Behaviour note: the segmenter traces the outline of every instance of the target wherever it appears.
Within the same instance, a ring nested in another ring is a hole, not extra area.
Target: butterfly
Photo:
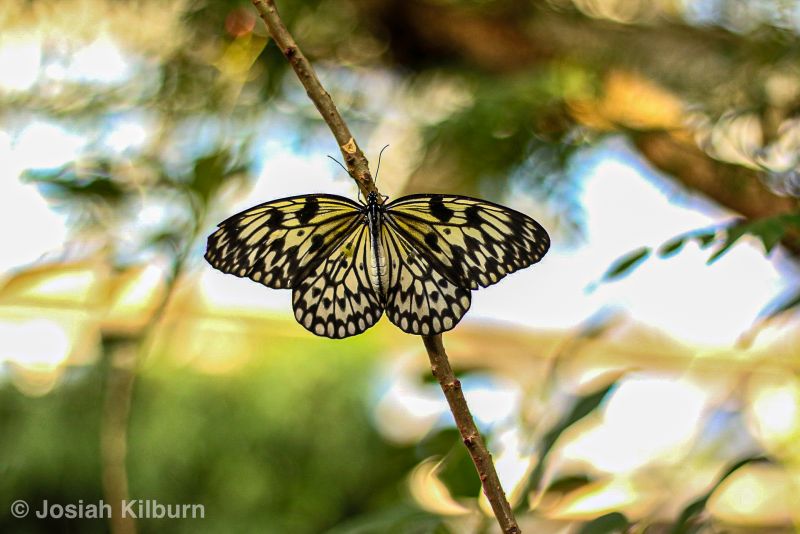
[[[295,320],[314,334],[331,338],[343,338],[358,334],[373,326],[385,311],[390,321],[407,333],[432,336],[454,328],[471,305],[471,291],[494,284],[508,274],[540,261],[550,247],[549,235],[539,223],[524,214],[498,204],[469,197],[444,194],[414,194],[386,203],[378,193],[369,193],[364,204],[344,197],[324,194],[301,195],[262,203],[227,219],[209,236],[205,258],[217,270],[241,277],[247,277],[270,288],[291,289]]]

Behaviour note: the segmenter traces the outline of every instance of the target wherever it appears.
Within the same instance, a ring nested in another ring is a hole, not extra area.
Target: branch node
[[[341,146],[341,149],[348,154],[352,155],[356,155],[355,154],[357,150],[357,145],[354,139],[354,138],[351,137],[347,143]]]
[[[445,388],[446,387],[451,390],[461,390],[461,384],[459,380],[458,379],[454,379],[454,380],[450,382],[445,384]]]

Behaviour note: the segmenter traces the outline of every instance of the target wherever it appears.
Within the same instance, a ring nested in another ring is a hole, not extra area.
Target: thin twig
[[[517,534],[521,533],[501,485],[491,457],[475,425],[462,391],[460,383],[456,378],[449,363],[440,335],[422,337],[430,359],[433,375],[437,378],[446,397],[463,440],[474,462],[486,496],[502,529],[505,534]],[[295,71],[305,89],[333,133],[342,151],[348,170],[364,194],[377,190],[368,168],[368,163],[334,104],[330,96],[321,84],[309,63],[283,23],[272,0],[253,0],[254,5],[265,22],[271,35]]]
[[[329,94],[323,87],[311,65],[298,46],[282,21],[273,0],[253,0],[254,5],[265,22],[271,36],[291,65],[312,101],[331,130],[339,146],[349,173],[358,185],[365,197],[371,192],[378,192],[370,173],[367,159],[356,142]]]
[[[157,303],[156,307],[139,333],[136,341],[126,346],[114,348],[110,357],[101,425],[101,448],[103,496],[113,509],[109,519],[110,533],[115,534],[137,534],[136,517],[122,513],[122,506],[130,499],[127,459],[131,406],[138,368],[143,358],[151,352],[157,332],[177,287],[178,282],[201,228],[202,212],[196,212],[194,225],[184,246],[173,259],[165,289]]]
[[[475,424],[463,394],[460,381],[456,377],[451,367],[440,335],[422,336],[430,361],[433,374],[439,383],[447,400],[459,431],[474,463],[482,484],[483,490],[504,533],[509,534],[517,534],[521,532],[518,526],[497,474],[490,454]]]
[[[112,347],[108,364],[106,390],[103,406],[101,430],[101,446],[103,498],[113,508],[109,520],[112,534],[135,534],[137,530],[134,518],[122,513],[122,506],[129,498],[129,484],[127,470],[127,455],[128,431],[132,394],[136,377],[135,368],[136,348],[130,346]]]

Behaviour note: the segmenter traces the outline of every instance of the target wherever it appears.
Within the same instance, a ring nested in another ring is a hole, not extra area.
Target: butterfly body
[[[249,278],[268,287],[292,289],[292,303],[297,321],[312,333],[332,338],[343,338],[360,333],[375,324],[385,311],[390,321],[409,334],[430,335],[453,329],[471,305],[471,290],[492,285],[510,273],[538,262],[549,249],[549,235],[538,223],[526,215],[494,203],[456,195],[409,195],[385,204],[377,193],[369,194],[365,205],[337,195],[304,195],[267,202],[228,218],[209,236],[206,257],[210,264],[223,272]]]
[[[371,249],[370,259],[371,261],[371,268],[370,272],[372,284],[380,299],[382,304],[385,304],[386,293],[389,279],[384,248],[380,238],[381,234],[382,220],[383,215],[382,210],[377,193],[371,192],[368,196],[364,210],[369,230]]]

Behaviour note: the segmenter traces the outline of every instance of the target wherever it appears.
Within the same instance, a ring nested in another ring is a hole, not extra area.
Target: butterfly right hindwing
[[[469,308],[471,301],[471,290],[460,287],[435,270],[426,256],[422,254],[406,239],[389,225],[384,225],[382,229],[381,241],[386,252],[389,281],[386,300],[386,313],[391,322],[407,333],[419,335],[433,335],[452,329],[460,320]]]

